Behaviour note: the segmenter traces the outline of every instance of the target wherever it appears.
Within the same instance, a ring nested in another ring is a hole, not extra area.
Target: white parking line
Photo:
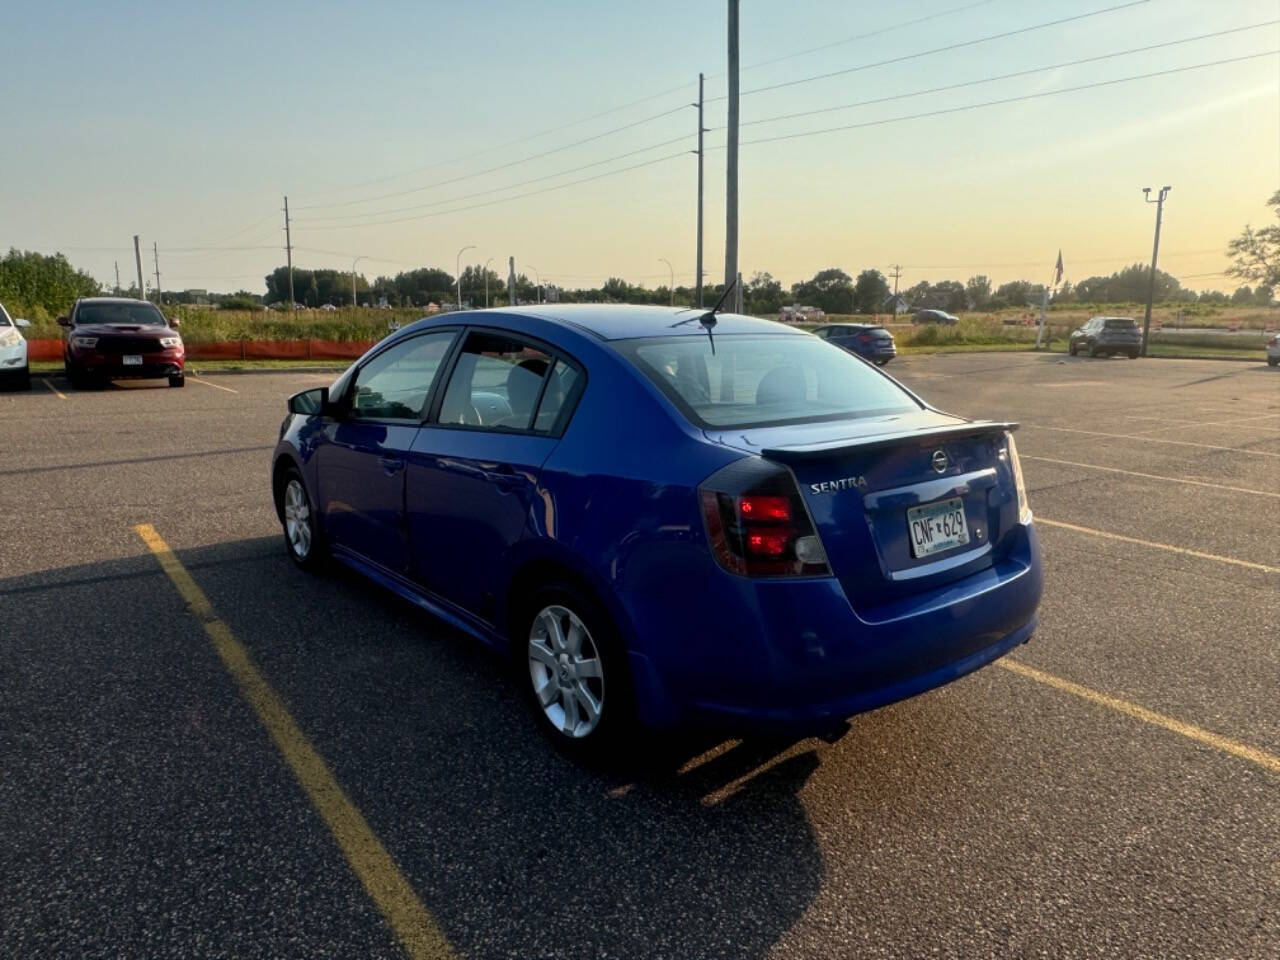
[[[1231,420],[1166,423],[1160,426],[1149,427],[1143,432],[1152,432],[1160,430],[1181,429],[1188,427],[1240,427],[1253,430],[1268,430],[1273,433],[1278,432],[1269,428],[1274,425],[1257,424],[1257,421],[1274,419],[1280,416],[1280,414],[1266,414],[1266,415],[1238,418]]]
[[[1100,465],[1037,456],[1020,453],[1020,459],[1024,461],[1037,461],[1125,475],[1140,478],[1204,487],[1219,490],[1249,494],[1280,499],[1280,492],[1264,491],[1190,479],[1151,474]]]
[[[216,389],[235,394],[240,392],[234,389],[225,387],[200,378],[191,374],[187,374],[186,377],[193,381]]]
[[[1184,446],[1280,459],[1280,453],[1185,441],[1173,440],[1137,435],[1125,435],[1070,428],[1024,423],[1023,428],[1047,430],[1118,439],[1136,440],[1145,442]]]
[[[43,378],[44,383],[59,399],[66,400],[67,396],[55,387],[53,385],[49,378]]]
[[[1260,571],[1265,573],[1280,574],[1280,567],[1277,567],[1189,549],[1153,541],[1145,540],[1045,518],[1038,515],[1034,518],[1036,523],[1069,530],[1101,538],[1143,546],[1179,554]]]

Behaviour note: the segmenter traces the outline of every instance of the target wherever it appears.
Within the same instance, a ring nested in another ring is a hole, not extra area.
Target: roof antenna
[[[710,310],[697,316],[676,322],[670,327],[677,327],[687,323],[697,321],[709,331],[715,326],[717,322],[715,315],[724,303],[736,285],[736,278],[729,283],[716,303]]]

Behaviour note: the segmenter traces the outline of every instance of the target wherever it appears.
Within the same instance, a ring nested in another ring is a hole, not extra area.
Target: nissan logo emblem
[[[949,464],[949,459],[945,451],[939,449],[932,454],[931,460],[931,464],[936,473],[941,474],[945,472]]]

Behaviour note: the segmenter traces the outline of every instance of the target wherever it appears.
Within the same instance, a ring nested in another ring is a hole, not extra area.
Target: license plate
[[[914,558],[926,557],[969,543],[969,536],[962,501],[959,497],[908,509],[906,515]]]
[[[123,365],[130,366],[139,366],[143,364],[143,359],[141,356],[131,355],[127,355],[123,357]]]

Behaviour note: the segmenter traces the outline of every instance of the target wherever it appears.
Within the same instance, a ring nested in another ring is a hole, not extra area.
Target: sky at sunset
[[[6,11],[0,132],[0,246],[65,253],[103,282],[133,276],[132,234],[141,235],[148,274],[155,242],[165,289],[263,290],[263,275],[284,261],[281,195],[290,195],[296,266],[350,269],[356,256],[366,277],[432,264],[452,272],[459,247],[474,246],[463,261],[518,269],[566,287],[596,286],[611,275],[657,287],[672,262],[678,284],[694,279],[697,73],[706,72],[705,265],[712,283],[724,274],[725,0],[482,2],[468,3],[39,3]],[[1070,280],[1149,260],[1155,207],[1143,204],[1142,187],[1173,186],[1165,211],[1160,265],[1195,289],[1233,289],[1223,248],[1246,222],[1267,222],[1266,200],[1280,185],[1280,7],[1278,0],[1026,0],[741,1],[741,270],[766,270],[788,285],[826,267],[902,269],[902,284],[970,277],[1047,281],[1060,247]]]

